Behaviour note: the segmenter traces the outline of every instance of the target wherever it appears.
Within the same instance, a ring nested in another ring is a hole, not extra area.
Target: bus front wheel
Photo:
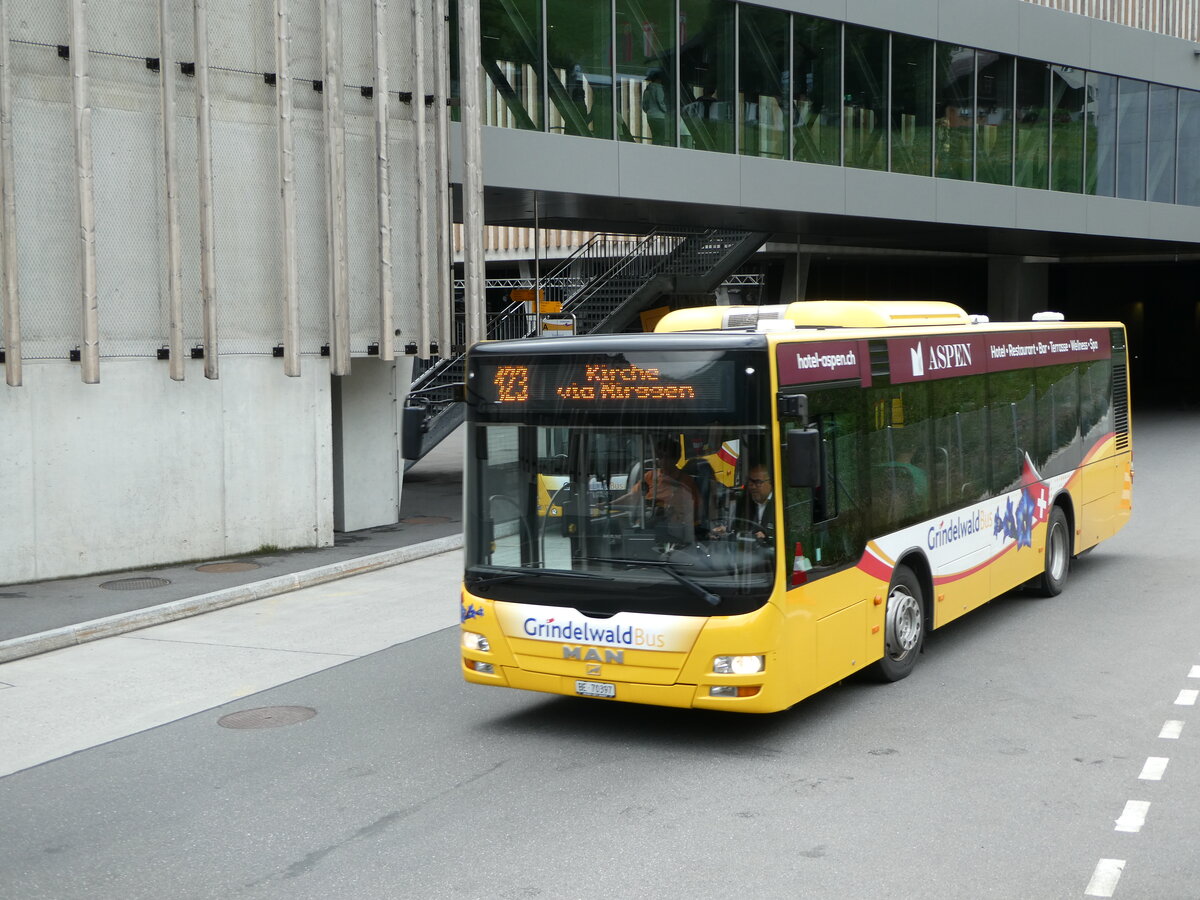
[[[885,654],[876,664],[874,670],[879,679],[886,682],[895,682],[909,675],[915,666],[923,644],[925,628],[925,621],[922,591],[920,582],[912,570],[902,565],[895,569],[889,590],[885,615]]]
[[[1047,522],[1044,571],[1039,580],[1040,593],[1047,597],[1056,596],[1062,592],[1068,576],[1071,553],[1071,537],[1066,516],[1061,507],[1054,506]]]

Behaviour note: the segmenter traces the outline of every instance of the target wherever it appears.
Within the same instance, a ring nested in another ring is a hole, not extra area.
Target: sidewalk
[[[238,557],[51,581],[0,586],[0,662],[205,612],[460,548],[463,517],[461,503],[462,429],[450,436],[404,476],[399,524],[336,534],[334,546]]]

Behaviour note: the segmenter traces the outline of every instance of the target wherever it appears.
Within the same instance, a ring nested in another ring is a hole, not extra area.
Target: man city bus
[[[860,670],[892,682],[912,672],[927,632],[1022,584],[1053,596],[1064,589],[1072,559],[1115,533],[1129,519],[1132,475],[1125,333],[1120,323],[1068,323],[1050,314],[1028,323],[991,323],[947,303],[824,301],[760,307],[715,307],[669,312],[653,332],[483,343],[471,348],[466,364],[465,573],[461,602],[462,671],[469,682],[590,698],[747,712],[779,711]]]

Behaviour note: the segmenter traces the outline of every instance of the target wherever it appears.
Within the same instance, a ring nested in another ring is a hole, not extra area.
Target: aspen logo
[[[927,370],[931,373],[949,369],[970,369],[974,363],[971,343],[961,343],[935,344],[929,348],[927,355],[923,350],[922,342],[910,350],[912,373],[913,378],[923,377]]]
[[[912,366],[912,373],[914,377],[922,377],[924,374],[924,367],[922,353],[922,344],[919,342],[915,348],[910,349],[911,362]]]

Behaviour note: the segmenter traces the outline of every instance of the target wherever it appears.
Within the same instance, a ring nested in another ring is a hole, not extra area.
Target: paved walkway
[[[405,475],[399,524],[335,535],[334,547],[246,556],[51,581],[0,586],[0,662],[63,646],[295,589],[459,547],[462,529],[462,444],[460,428]]]

